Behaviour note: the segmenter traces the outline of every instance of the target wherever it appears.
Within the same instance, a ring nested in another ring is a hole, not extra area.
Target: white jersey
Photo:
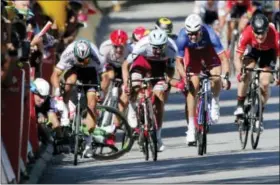
[[[174,41],[170,38],[168,38],[168,42],[164,52],[165,52],[163,56],[159,59],[154,57],[152,46],[149,42],[149,38],[150,37],[146,36],[142,38],[142,39],[138,41],[134,47],[132,52],[128,57],[127,59],[128,63],[133,63],[134,59],[136,59],[139,55],[143,56],[149,60],[155,60],[160,61],[162,60],[173,59],[176,57],[178,50],[176,45]]]
[[[223,1],[214,1],[212,6],[209,6],[209,3],[206,1],[201,1],[197,0],[196,2],[195,0],[195,5],[194,10],[193,12],[197,14],[205,13],[206,9],[208,11],[212,11],[217,12],[219,16],[221,16],[225,15],[225,10],[224,12],[225,6],[225,2]]]
[[[114,51],[114,48],[112,44],[111,40],[106,40],[108,41],[104,41],[100,46],[99,52],[104,64],[104,67],[107,64],[111,64],[115,67],[117,67],[119,68],[127,58],[130,53],[131,53],[132,49],[130,45],[128,44],[125,45],[124,51],[122,56],[118,58],[117,57]]]
[[[56,65],[56,67],[62,70],[62,71],[71,69],[73,67],[77,64],[79,63],[75,56],[74,55],[74,46],[76,41],[75,41],[70,44],[66,48],[61,55],[60,60]],[[97,48],[94,44],[90,43],[91,49],[92,50],[91,53],[92,53],[90,59],[89,64],[85,67],[95,67],[96,71],[99,73],[101,73],[103,69],[103,64]]]

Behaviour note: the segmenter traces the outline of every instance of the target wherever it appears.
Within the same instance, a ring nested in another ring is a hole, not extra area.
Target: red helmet
[[[146,35],[146,29],[144,27],[140,26],[138,27],[133,30],[132,37],[134,41],[138,41]]]
[[[127,33],[124,31],[120,29],[116,30],[114,30],[110,35],[110,39],[113,45],[119,46],[121,45],[125,45],[127,43],[128,37]]]

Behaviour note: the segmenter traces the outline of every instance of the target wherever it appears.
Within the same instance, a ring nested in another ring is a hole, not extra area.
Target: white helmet
[[[185,27],[188,33],[192,32],[196,32],[200,30],[202,25],[202,21],[201,17],[197,14],[190,14],[185,20]]]
[[[49,96],[50,88],[50,87],[49,83],[45,80],[41,78],[36,78],[34,82],[32,83],[34,84],[36,89],[35,88],[36,93],[37,93],[42,96]]]
[[[149,41],[151,45],[163,45],[167,43],[168,39],[167,33],[163,30],[159,29],[155,30],[154,30],[149,33]]]

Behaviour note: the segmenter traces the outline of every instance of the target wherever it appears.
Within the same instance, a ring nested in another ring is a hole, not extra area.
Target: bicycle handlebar
[[[164,80],[167,78],[163,77],[144,77],[146,78],[139,79],[131,80],[131,82],[147,82],[155,80]]]
[[[67,83],[61,82],[62,85],[64,85],[77,86],[82,87],[96,87],[100,88],[100,85],[96,84],[84,84],[80,82],[77,81],[75,84],[71,83]]]
[[[258,72],[261,73],[259,72],[272,73],[276,73],[280,71],[276,70],[268,70],[261,68],[251,68],[243,67],[242,69],[242,73],[246,71],[254,72]]]

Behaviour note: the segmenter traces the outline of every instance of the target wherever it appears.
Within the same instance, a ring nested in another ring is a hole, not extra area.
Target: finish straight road
[[[264,113],[264,125],[265,129],[261,136],[258,148],[253,151],[249,141],[245,150],[241,150],[237,128],[233,123],[234,119],[233,113],[236,107],[236,83],[233,78],[233,88],[228,91],[222,91],[220,99],[221,113],[219,124],[210,126],[210,133],[208,136],[208,150],[206,156],[197,156],[197,148],[193,147],[188,147],[185,143],[185,139],[186,123],[184,113],[184,97],[179,93],[172,93],[165,107],[164,123],[162,135],[164,143],[166,147],[165,151],[159,154],[157,162],[145,161],[143,154],[139,152],[137,144],[135,144],[131,152],[114,161],[97,161],[85,159],[81,160],[78,166],[73,166],[73,155],[64,155],[56,156],[42,178],[41,183],[109,183],[223,183],[280,183],[279,178],[279,87],[272,86],[271,91],[271,95]],[[136,26],[144,25],[152,29],[154,20],[161,16],[169,16],[174,22],[174,29],[177,34],[182,26],[185,18],[193,9],[193,2],[172,1],[168,3],[163,2],[146,4],[135,4],[127,7],[122,12],[110,14],[103,19],[103,24],[97,32],[97,44],[106,39],[111,30],[118,28],[122,28],[126,30],[130,33]]]

